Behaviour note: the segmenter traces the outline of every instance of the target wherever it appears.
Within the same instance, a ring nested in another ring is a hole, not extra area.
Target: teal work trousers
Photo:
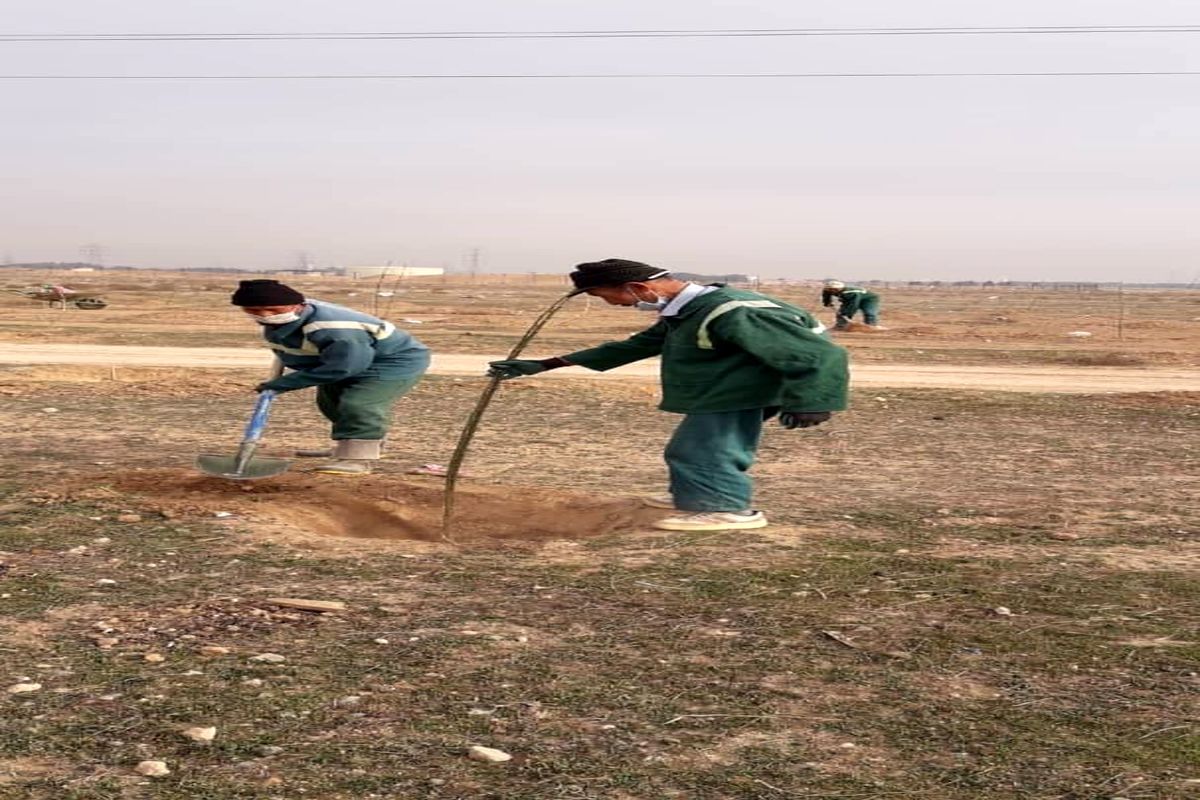
[[[394,403],[414,388],[421,379],[422,375],[397,379],[350,379],[317,386],[317,405],[322,414],[332,423],[332,440],[356,439],[363,440],[379,440],[384,438],[389,427]]]
[[[736,512],[752,509],[753,482],[747,473],[754,461],[762,433],[764,421],[778,413],[776,408],[757,408],[739,411],[686,415],[670,439],[664,454],[670,477],[670,489],[676,508],[690,512]]]

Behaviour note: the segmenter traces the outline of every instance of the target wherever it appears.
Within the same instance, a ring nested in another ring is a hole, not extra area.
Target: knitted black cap
[[[304,296],[296,290],[275,280],[267,279],[240,280],[238,288],[232,295],[231,301],[233,305],[245,307],[279,306],[300,304],[305,301]]]
[[[597,287],[618,286],[631,282],[638,282],[662,278],[670,275],[669,270],[660,269],[640,262],[615,258],[611,258],[600,261],[580,263],[570,277],[578,292]]]

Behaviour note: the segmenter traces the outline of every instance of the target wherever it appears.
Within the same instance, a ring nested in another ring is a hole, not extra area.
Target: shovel
[[[290,461],[282,458],[254,457],[254,453],[266,427],[271,405],[277,394],[274,390],[265,390],[260,393],[253,412],[244,432],[242,441],[235,455],[231,456],[211,454],[202,454],[197,457],[196,466],[204,473],[217,477],[236,480],[260,479],[274,476],[288,470]],[[276,378],[282,373],[283,364],[276,359],[270,378]]]

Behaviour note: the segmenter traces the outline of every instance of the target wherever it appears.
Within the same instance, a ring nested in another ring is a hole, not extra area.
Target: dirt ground
[[[1050,367],[1017,365],[975,366],[858,363],[851,366],[852,385],[857,389],[898,388],[972,389],[1002,391],[1070,393],[1200,391],[1200,369],[1172,368],[1069,366]],[[138,383],[157,368],[174,367],[186,369],[197,379],[215,370],[255,367],[263,374],[273,356],[263,348],[160,347],[136,345],[82,345],[9,343],[0,349],[0,365],[23,367],[8,374],[23,380],[83,380],[94,382]],[[606,372],[595,372],[574,366],[537,376],[536,381],[582,378],[592,380],[624,380],[657,383],[660,366],[657,359],[649,359]],[[489,361],[507,357],[500,352],[488,355],[434,353],[429,375],[479,377],[486,373]]]
[[[885,332],[846,334],[840,340],[852,350],[856,363],[1134,367],[1200,366],[1200,291],[1039,291],[999,288],[895,288],[882,289]],[[81,290],[102,292],[111,305],[102,311],[50,310],[13,295],[0,294],[0,342],[252,347],[256,332],[227,301],[237,275],[140,272],[74,275],[4,269],[0,277],[10,287],[60,281]],[[283,277],[315,297],[385,315],[443,353],[504,353],[540,311],[568,288],[562,276],[456,276],[428,279],[353,280],[348,277]],[[650,318],[644,313],[610,307],[582,297],[571,303],[541,335],[536,350],[555,355],[646,328]],[[832,323],[831,311],[819,308],[819,286],[762,285],[762,290],[817,312]]]
[[[663,490],[662,445],[675,419],[656,411],[651,383],[568,379],[505,384],[475,440],[448,539],[442,537],[441,481],[409,470],[446,461],[483,380],[432,376],[401,403],[387,458],[376,475],[347,479],[316,475],[302,462],[272,481],[233,484],[198,474],[195,454],[232,452],[250,403],[255,370],[133,369],[117,380],[61,367],[0,367],[0,796],[34,800],[313,798],[600,800],[831,798],[1010,799],[1189,798],[1200,794],[1200,392],[1076,395],[934,389],[857,390],[851,410],[815,430],[768,430],[755,476],[772,528],[734,535],[656,533],[635,496]],[[937,335],[900,332],[921,297],[897,292],[895,330],[852,345],[855,357],[900,364],[975,363],[1051,363],[1029,353],[1091,358],[1130,355],[1130,367],[1195,365],[1197,296],[1131,300],[1128,320],[1161,323],[1098,342],[1054,338],[1084,325],[1051,297],[1023,297],[1023,337],[968,341],[970,307],[956,299]],[[202,307],[225,287],[171,307],[186,315],[166,342],[162,311],[120,323],[14,306],[7,342],[42,329],[48,339],[236,347],[246,340],[223,305],[214,323]],[[521,300],[517,286],[479,286],[497,334],[483,346],[455,331],[464,302],[433,292],[419,299],[446,311],[445,335],[466,353],[500,351],[558,285]],[[323,443],[325,428],[304,392],[280,399],[263,449],[272,456]],[[591,319],[604,339],[632,313],[590,309],[555,329],[563,344]],[[281,597],[342,601],[346,609],[316,614],[273,603]],[[503,749],[513,760],[489,765],[466,757],[473,744]],[[133,769],[144,759],[164,760],[172,774],[148,779]],[[192,726],[217,727],[209,745],[181,735]]]

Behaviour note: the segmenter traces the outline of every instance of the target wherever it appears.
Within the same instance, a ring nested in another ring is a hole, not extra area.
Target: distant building
[[[92,267],[76,267],[68,270],[73,273],[91,273],[97,271]]]
[[[413,277],[433,277],[445,275],[445,268],[425,267],[409,267],[389,265],[387,266],[349,266],[341,269],[342,274],[355,279],[390,277],[400,278]]]

